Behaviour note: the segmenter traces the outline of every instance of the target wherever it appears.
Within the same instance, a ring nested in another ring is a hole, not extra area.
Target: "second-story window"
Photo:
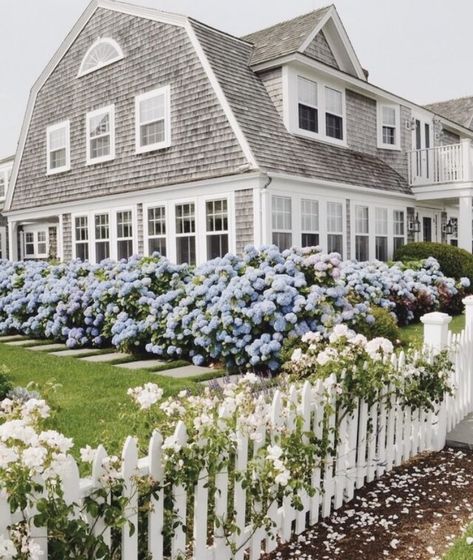
[[[171,142],[170,119],[170,87],[166,86],[135,97],[136,153],[142,153],[164,148],[170,146]]]
[[[299,128],[305,130],[317,133],[318,131],[318,98],[317,83],[299,76],[298,79],[298,108]]]
[[[47,170],[48,174],[53,174],[63,172],[70,169],[70,124],[68,120],[54,125],[47,127]]]
[[[0,172],[0,199],[2,199],[5,197],[6,191],[6,186],[7,180],[6,182],[7,175],[1,171]]]
[[[87,164],[94,164],[110,160],[115,157],[115,129],[114,106],[110,106],[88,113],[86,119],[87,151]]]
[[[388,105],[378,104],[378,148],[399,149],[400,147],[400,107],[397,105]]]
[[[343,139],[343,99],[342,92],[326,86],[325,91],[326,126],[326,136],[341,140]]]

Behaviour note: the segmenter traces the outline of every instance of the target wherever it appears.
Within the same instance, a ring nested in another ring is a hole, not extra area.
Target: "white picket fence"
[[[195,560],[258,560],[263,552],[273,552],[279,541],[286,541],[313,525],[353,498],[355,491],[424,450],[441,450],[445,444],[447,432],[459,423],[473,408],[473,298],[465,298],[466,328],[460,335],[453,335],[448,331],[449,315],[434,312],[423,317],[426,345],[434,349],[450,348],[454,368],[453,381],[457,391],[444,401],[435,414],[403,408],[391,396],[391,407],[376,403],[369,407],[366,402],[360,401],[354,413],[343,418],[339,427],[339,439],[334,456],[328,452],[325,461],[312,472],[311,485],[316,491],[313,497],[301,492],[303,511],[295,511],[288,498],[274,504],[269,513],[276,526],[275,533],[267,533],[262,528],[254,531],[247,518],[247,491],[237,482],[231,484],[228,470],[221,471],[210,486],[206,471],[201,472],[193,492],[188,495],[182,486],[173,486],[174,516],[182,521],[168,543],[162,532],[166,522],[163,490],[153,501],[153,507],[147,518],[147,532],[138,523],[138,498],[133,475],[149,475],[156,481],[163,480],[161,448],[163,439],[157,431],[151,438],[148,455],[139,460],[136,441],[128,437],[123,450],[123,473],[126,483],[126,495],[130,498],[127,514],[129,521],[139,529],[131,535],[127,527],[121,534],[121,560],[138,560],[138,544],[145,545],[152,560],[189,558]],[[327,436],[334,443],[335,413],[325,421],[321,385],[313,387],[307,382],[302,391],[292,388],[291,397],[303,414],[306,432],[312,430],[318,439]],[[91,478],[81,479],[76,464],[72,461],[64,484],[66,500],[71,503],[78,503],[96,487],[102,475],[102,464],[107,452],[100,446],[96,454]],[[234,467],[236,471],[245,471],[251,453],[258,452],[258,444],[250,444],[244,433],[236,433],[237,448]],[[210,526],[215,518],[224,519],[230,507],[234,510],[236,523],[242,531],[229,537],[238,550],[234,555],[220,525]],[[294,419],[281,414],[281,393],[275,391],[272,405],[272,421],[276,427],[284,421],[290,429]],[[10,515],[5,499],[0,500],[0,533],[8,534],[8,526],[16,519]],[[47,557],[47,529],[35,529],[35,539]],[[181,422],[176,429],[177,442],[186,445],[186,428]],[[193,513],[192,533],[187,532],[185,524],[189,512]],[[392,359],[401,371],[404,365],[404,355]],[[105,528],[99,524],[93,530],[99,535]],[[111,531],[105,531],[105,540],[110,543]],[[213,495],[209,496],[209,487],[214,488]],[[273,437],[270,433],[263,436],[269,440]]]

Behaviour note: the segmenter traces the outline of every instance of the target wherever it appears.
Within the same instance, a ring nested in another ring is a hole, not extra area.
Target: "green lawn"
[[[196,378],[189,380],[176,380],[143,370],[132,371],[114,367],[109,364],[98,364],[85,362],[75,358],[51,356],[43,352],[35,352],[22,348],[9,346],[0,342],[0,365],[4,364],[9,370],[8,376],[15,386],[26,386],[32,381],[36,382],[39,389],[44,391],[51,382],[58,384],[57,390],[52,393],[52,401],[59,409],[52,423],[54,428],[73,438],[78,448],[88,444],[95,446],[102,441],[104,432],[117,448],[129,433],[130,429],[126,420],[122,417],[123,407],[132,407],[131,402],[127,394],[127,389],[148,382],[155,382],[164,389],[166,395],[175,394],[184,388],[196,388]],[[184,365],[175,361],[174,365]]]
[[[445,555],[442,560],[471,560],[473,557],[473,544],[467,544],[466,539],[468,537],[473,537],[473,524],[466,532],[461,539],[458,540],[453,546]]]
[[[413,346],[421,346],[423,341],[423,323],[415,323],[417,324],[412,324],[405,327],[401,328],[401,342],[404,347]],[[453,318],[449,326],[452,331],[456,333],[460,332],[465,327],[465,320],[464,315],[459,315]]]

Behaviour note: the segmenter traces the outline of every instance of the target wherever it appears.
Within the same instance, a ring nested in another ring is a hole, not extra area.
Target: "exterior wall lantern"
[[[409,230],[413,233],[417,234],[420,233],[421,229],[421,224],[419,218],[418,213],[417,213],[414,220],[409,223]]]

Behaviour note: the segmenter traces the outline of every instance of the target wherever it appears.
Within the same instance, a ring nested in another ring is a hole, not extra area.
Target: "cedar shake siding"
[[[266,88],[268,95],[269,95],[281,118],[283,118],[283,96],[282,73],[282,69],[279,67],[265,72],[261,72],[259,76]]]
[[[322,30],[321,30],[312,41],[304,52],[304,54],[314,59],[324,63],[335,68],[339,69],[339,66],[332,51]]]
[[[68,261],[72,259],[72,231],[71,214],[62,214],[62,235],[63,257],[63,261]]]
[[[95,196],[102,196],[205,178],[235,174],[247,161],[184,28],[98,8],[38,93],[18,174],[11,210],[37,207]],[[171,147],[140,155],[135,155],[135,96],[167,84],[171,86]],[[115,127],[116,149],[115,159],[109,162],[86,166],[86,112],[115,103]],[[46,127],[70,119],[71,139],[71,171],[50,176],[46,176]],[[124,51],[124,59],[79,78],[77,76],[85,52],[98,37],[113,37]]]
[[[253,189],[247,189],[243,190],[235,191],[235,195],[236,245],[236,250],[238,254],[241,254],[246,246],[254,243],[254,220]]]

